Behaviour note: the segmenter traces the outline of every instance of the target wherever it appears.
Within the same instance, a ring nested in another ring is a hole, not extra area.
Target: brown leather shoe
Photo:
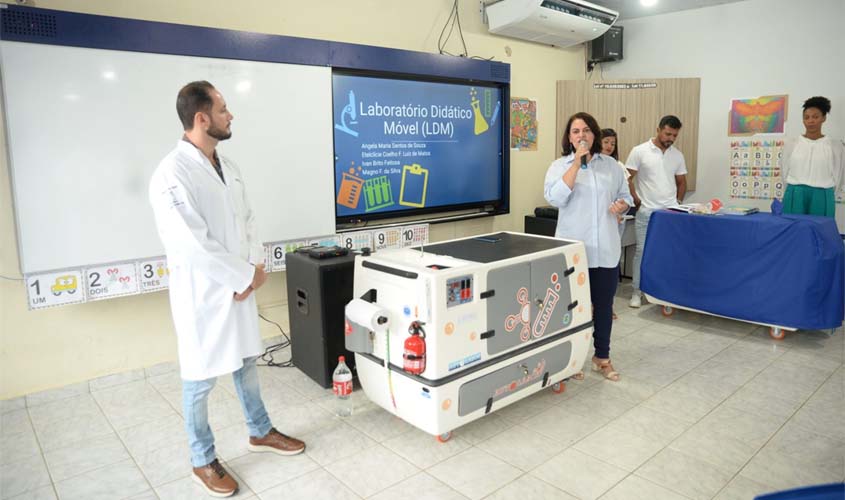
[[[281,455],[287,456],[302,453],[305,449],[305,443],[297,439],[285,435],[281,433],[274,428],[271,428],[267,435],[261,438],[250,437],[249,440],[248,450],[255,452],[272,452]]]
[[[216,497],[228,497],[233,495],[238,489],[238,484],[216,459],[210,463],[203,467],[193,468],[193,472],[192,477],[193,481],[203,487],[209,495]]]

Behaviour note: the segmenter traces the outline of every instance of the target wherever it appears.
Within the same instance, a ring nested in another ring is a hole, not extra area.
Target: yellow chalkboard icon
[[[62,292],[66,292],[72,294],[76,292],[77,288],[77,280],[76,276],[72,275],[63,275],[56,278],[55,284],[51,286],[51,290],[54,295],[59,296]]]
[[[420,164],[404,165],[403,168],[400,190],[399,205],[421,208],[425,206],[425,202],[427,187],[427,182],[429,170],[424,168]]]

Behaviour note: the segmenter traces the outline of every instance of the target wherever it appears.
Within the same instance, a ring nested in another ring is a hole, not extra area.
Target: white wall
[[[26,284],[0,278],[0,399],[12,397],[176,359],[176,346],[166,292],[161,292],[28,312]],[[298,0],[249,0],[244,2],[213,0],[36,0],[37,7],[104,15],[340,41],[436,53],[438,36],[453,6],[453,0],[396,1],[376,0],[305,2]],[[561,49],[489,35],[482,24],[477,2],[464,0],[459,3],[461,22],[470,55],[488,57],[511,64],[511,95],[536,99],[539,107],[539,143],[537,151],[511,153],[511,211],[510,215],[431,225],[432,242],[500,230],[521,231],[524,216],[544,203],[542,189],[545,172],[555,155],[559,142],[555,137],[556,81],[583,77],[584,63],[583,46]],[[19,263],[8,170],[3,111],[0,107],[0,276],[19,277]],[[272,273],[267,284],[258,293],[259,310],[267,317],[287,326],[285,273]],[[445,50],[456,54],[460,49],[458,33],[454,32]],[[272,325],[261,322],[263,337],[279,334]]]
[[[731,99],[777,94],[789,94],[789,107],[785,135],[794,136],[804,133],[801,104],[810,96],[823,95],[832,101],[832,110],[823,129],[825,135],[841,139],[845,138],[845,64],[842,59],[845,46],[845,0],[750,0],[742,2],[624,21],[624,60],[616,63],[604,63],[604,79],[679,77],[701,77],[701,88],[697,191],[687,198],[695,203],[715,197],[729,201],[729,158],[728,115]],[[770,201],[734,200],[740,204],[768,209]],[[837,215],[840,232],[844,232],[845,208],[838,206]]]

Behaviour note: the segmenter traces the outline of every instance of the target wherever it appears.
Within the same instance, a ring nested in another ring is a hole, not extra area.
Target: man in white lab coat
[[[232,115],[220,93],[207,81],[191,82],[181,89],[177,98],[177,112],[185,130],[184,135],[173,150],[161,161],[150,182],[149,195],[160,237],[165,247],[170,275],[170,303],[177,336],[183,391],[183,412],[190,446],[194,480],[214,496],[231,496],[237,489],[237,483],[217,461],[213,435],[208,423],[207,398],[218,376],[231,373],[249,428],[249,450],[293,455],[303,452],[306,444],[279,432],[272,426],[260,395],[256,359],[263,351],[258,329],[258,317],[254,291],[266,281],[263,261],[263,248],[256,235],[254,215],[247,200],[243,181],[237,166],[216,153],[217,142],[230,138]]]

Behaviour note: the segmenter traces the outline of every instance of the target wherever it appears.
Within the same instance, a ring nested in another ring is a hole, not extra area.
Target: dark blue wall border
[[[450,56],[403,50],[285,36],[102,16],[20,6],[4,6],[0,11],[0,39],[4,40],[55,45],[242,60],[326,66],[348,69],[360,69],[393,73],[482,81],[508,84],[510,80],[510,65],[499,62],[475,60]]]

